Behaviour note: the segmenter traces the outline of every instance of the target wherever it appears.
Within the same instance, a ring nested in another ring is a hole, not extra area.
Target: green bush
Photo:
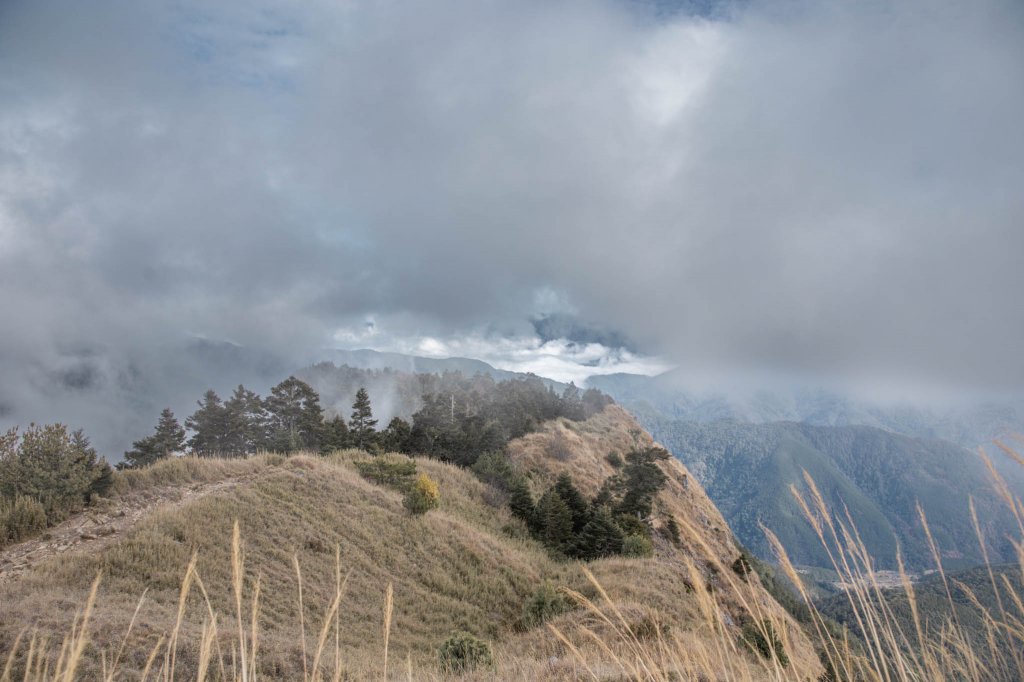
[[[606,457],[607,462],[614,468],[619,469],[623,467],[625,463],[623,459],[619,453],[615,452],[610,452]]]
[[[648,538],[650,534],[650,525],[639,519],[635,515],[625,514],[619,514],[615,516],[615,521],[622,531],[624,536],[637,535],[641,535]]]
[[[572,602],[549,582],[545,582],[541,587],[528,598],[524,605],[522,620],[523,626],[528,629],[535,627],[565,612],[572,609]]]
[[[37,500],[26,496],[19,495],[12,499],[6,500],[0,499],[0,545],[10,542],[16,542],[30,537],[40,532],[46,528],[47,522],[46,511],[43,505]]]
[[[81,431],[70,432],[63,423],[40,426],[32,424],[20,437],[15,428],[0,436],[0,497],[13,502],[19,495],[33,498],[44,506],[48,524],[56,523],[84,507],[94,495],[103,495],[113,483],[112,469],[95,451]]]
[[[356,468],[363,477],[375,483],[407,492],[413,485],[413,477],[416,473],[416,464],[414,460],[404,457],[379,456],[369,460],[355,462]]]
[[[788,667],[789,661],[782,644],[771,622],[765,619],[760,627],[754,623],[746,623],[743,627],[740,641],[767,660],[771,660],[774,652],[775,658],[782,667]]]
[[[647,536],[638,534],[627,535],[623,542],[622,549],[622,553],[627,556],[634,557],[643,557],[650,556],[653,552],[653,546],[651,541]]]
[[[422,472],[406,493],[404,499],[404,506],[414,515],[422,514],[438,506],[439,500],[438,484]]]
[[[482,454],[470,468],[475,475],[483,482],[493,486],[508,493],[516,485],[521,477],[516,471],[507,453],[499,450]]]
[[[454,673],[466,672],[481,667],[488,667],[492,665],[493,659],[490,647],[487,643],[469,633],[460,631],[453,634],[443,643],[439,650],[439,657],[441,666],[444,671]]]
[[[753,570],[749,559],[745,554],[741,553],[739,557],[731,564],[731,568],[739,577],[745,581],[751,572]]]

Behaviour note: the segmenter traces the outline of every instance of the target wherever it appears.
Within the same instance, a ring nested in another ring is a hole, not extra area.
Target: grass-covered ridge
[[[719,515],[677,462],[665,462],[668,484],[654,503],[659,512],[673,511],[683,529],[679,547],[657,532],[651,558],[612,557],[583,564],[553,557],[510,513],[500,490],[479,480],[471,471],[431,459],[414,458],[415,469],[438,483],[439,507],[418,516],[407,512],[401,490],[366,479],[359,466],[372,456],[352,450],[325,456],[303,454],[232,460],[169,459],[142,470],[118,473],[113,500],[173,486],[188,489],[228,480],[233,484],[169,508],[157,509],[100,551],[75,550],[38,565],[14,583],[0,587],[6,615],[0,629],[1,662],[24,627],[51,637],[51,649],[71,627],[76,607],[86,602],[93,576],[102,576],[79,671],[89,680],[116,654],[142,593],[146,596],[117,667],[119,679],[131,679],[146,667],[151,652],[160,651],[150,670],[168,666],[167,641],[173,634],[175,678],[194,677],[207,655],[211,678],[241,679],[232,668],[232,647],[238,648],[232,550],[233,527],[237,520],[243,565],[244,632],[249,629],[253,592],[259,583],[257,665],[262,679],[300,679],[309,674],[321,630],[341,580],[345,586],[329,627],[329,656],[321,657],[321,673],[330,680],[338,668],[355,679],[381,678],[385,608],[390,585],[392,611],[387,643],[394,678],[430,679],[446,675],[439,666],[438,649],[450,635],[463,631],[486,643],[493,653],[493,669],[457,675],[495,675],[501,679],[591,679],[587,666],[609,679],[622,674],[623,661],[633,660],[630,639],[686,641],[690,658],[661,661],[665,669],[698,670],[712,659],[732,669],[736,679],[757,679],[774,664],[738,644],[746,604],[776,624],[793,670],[810,674],[819,664],[805,636],[753,580],[745,583],[727,569],[737,552]],[[584,422],[556,421],[509,445],[509,451],[537,485],[570,471],[584,488],[614,471],[605,456],[639,439],[649,441],[623,411],[612,407]],[[619,616],[603,605],[612,625],[580,606],[568,593],[604,603],[586,569],[611,596]],[[174,635],[182,580],[194,555],[195,571],[178,634]],[[304,609],[299,613],[296,561],[300,572]],[[610,649],[597,645],[588,631],[601,634]],[[217,615],[217,636],[210,635],[211,612]],[[543,463],[539,451],[559,451]],[[397,462],[409,461],[404,455],[382,455]]]

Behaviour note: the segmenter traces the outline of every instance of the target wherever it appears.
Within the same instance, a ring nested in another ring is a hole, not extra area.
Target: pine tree
[[[382,449],[387,452],[407,452],[411,436],[411,426],[408,422],[401,418],[396,416],[390,422],[380,437]]]
[[[525,521],[532,531],[536,529],[535,516],[535,504],[527,482],[522,478],[517,478],[511,485],[509,491],[509,506],[511,512],[515,517]]]
[[[356,394],[355,401],[352,406],[353,410],[349,424],[349,429],[354,447],[367,450],[375,440],[376,435],[375,427],[378,421],[372,418],[372,410],[369,396],[365,388],[360,387]]]
[[[126,452],[124,460],[117,468],[137,468],[149,465],[161,459],[184,450],[185,444],[185,432],[169,408],[165,408],[161,414],[154,433],[147,437],[134,442],[132,450]]]
[[[535,515],[538,539],[548,548],[558,552],[566,552],[570,547],[572,540],[572,513],[568,506],[554,489],[550,489],[541,497],[536,506]]]
[[[228,438],[228,429],[227,412],[216,392],[211,389],[206,392],[203,399],[198,402],[199,409],[186,419],[185,426],[194,432],[193,436],[188,440],[188,445],[192,452],[199,456],[216,456],[225,450]]]
[[[242,456],[254,453],[267,446],[267,412],[259,395],[240,384],[224,404],[226,414],[227,430],[224,451],[229,454]]]
[[[578,535],[573,547],[573,555],[579,559],[590,560],[621,553],[624,537],[623,532],[616,523],[610,511],[606,508],[600,508],[594,514]]]
[[[561,397],[562,409],[562,414],[570,420],[581,421],[586,417],[580,392],[573,381],[564,390]]]
[[[339,414],[324,422],[322,449],[321,451],[326,454],[349,447],[351,439],[350,438],[348,428],[345,421]]]
[[[302,450],[320,451],[323,437],[323,411],[319,403],[319,396],[308,384],[292,376],[271,389],[271,393],[263,403],[268,413],[268,444],[275,450],[287,453]]]
[[[669,455],[665,450],[657,447],[651,447],[641,450],[636,450],[627,454],[625,459],[627,463],[622,472],[624,493],[617,510],[620,514],[633,515],[645,519],[650,516],[654,497],[665,484],[667,477],[657,464],[658,461],[668,459]]]
[[[590,505],[573,483],[571,478],[568,474],[564,473],[557,478],[554,488],[555,492],[559,495],[569,508],[572,516],[574,533],[579,533],[590,519],[591,513]]]

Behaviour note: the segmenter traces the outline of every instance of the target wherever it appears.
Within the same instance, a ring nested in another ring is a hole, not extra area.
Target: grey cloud
[[[638,347],[702,369],[893,377],[910,382],[1021,388],[1024,366],[1015,344],[1024,328],[1021,305],[1024,201],[1024,9],[1012,0],[701,4],[697,13],[648,12],[626,3],[441,0],[429,3],[181,3],[100,1],[81,13],[72,2],[5,2],[0,14],[0,337],[1,404],[12,406],[6,420],[100,418],[105,400],[132,413],[136,389],[152,389],[153,418],[162,401],[203,388],[204,375],[190,367],[189,338],[225,339],[278,359],[313,358],[339,328],[362,324],[368,314],[395,325],[390,334],[529,333],[538,289],[561,292],[582,318],[627,335]]]

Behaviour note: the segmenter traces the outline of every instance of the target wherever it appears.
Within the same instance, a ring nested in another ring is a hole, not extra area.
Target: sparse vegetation
[[[0,498],[0,546],[10,542],[17,542],[35,535],[45,529],[47,525],[47,517],[45,508],[37,499],[22,495],[16,495],[12,498]]]
[[[438,506],[440,495],[437,483],[424,473],[420,473],[405,495],[403,501],[405,507],[412,515],[420,515]]]
[[[408,491],[413,484],[413,478],[417,474],[416,462],[410,458],[391,456],[389,457],[378,457],[367,460],[356,461],[355,466],[363,477],[375,483],[393,488],[402,492]]]
[[[546,582],[527,599],[523,609],[522,623],[525,628],[531,628],[536,627],[557,616],[573,608],[573,603],[559,590],[551,582]]]
[[[489,667],[494,663],[490,647],[486,642],[466,632],[456,632],[446,639],[439,649],[439,656],[441,668],[446,672],[457,673],[471,671],[481,667]]]
[[[625,556],[634,557],[643,557],[650,556],[653,552],[653,547],[650,538],[641,534],[631,534],[624,538],[622,544],[622,552]]]
[[[788,667],[789,663],[784,647],[777,634],[771,621],[765,620],[758,623],[748,623],[744,625],[741,635],[741,641],[765,659],[770,660],[774,659],[784,668]]]
[[[617,512],[622,500],[643,504],[643,495],[630,495],[626,482],[651,480],[646,475],[603,486],[594,469],[581,469],[581,449],[552,464],[552,472],[519,469],[524,463],[492,457],[472,473],[436,461],[344,451],[325,458],[310,454],[234,459],[167,458],[149,467],[116,473],[112,496],[143,494],[153,487],[230,479],[234,486],[176,509],[151,514],[101,552],[73,552],[39,566],[13,586],[0,585],[6,620],[0,624],[1,680],[138,679],[150,660],[150,678],[229,679],[362,679],[379,678],[387,665],[379,627],[383,586],[390,585],[384,611],[392,655],[406,661],[386,669],[414,679],[591,679],[597,669],[604,678],[660,681],[722,677],[744,682],[762,679],[1012,680],[1023,670],[1020,591],[1006,567],[961,583],[941,572],[927,587],[903,583],[907,600],[899,607],[872,584],[871,561],[851,524],[832,517],[810,478],[797,501],[837,560],[835,571],[850,584],[851,619],[863,625],[852,632],[837,629],[821,614],[774,535],[782,572],[804,600],[803,630],[765,594],[778,579],[715,532],[716,521],[685,512],[698,494],[663,496],[664,489],[682,490],[678,464],[645,456],[631,458],[634,466],[656,463],[667,482],[650,496],[651,517]],[[503,533],[513,516],[512,507],[486,505],[487,490],[510,480],[509,500],[519,488],[547,481],[548,501],[530,506],[558,510],[559,525],[648,532],[626,532],[620,552],[645,543],[651,560],[637,561],[611,556],[589,564],[552,560],[536,543]],[[422,517],[414,534],[398,519],[404,512],[401,491],[416,474],[429,476],[446,492],[440,510]],[[682,552],[669,543],[652,544],[650,520],[676,521]],[[87,605],[65,642],[42,637],[71,627],[71,615],[59,606],[72,598]],[[923,613],[931,594],[958,606],[933,623]],[[987,581],[993,589],[971,622],[959,602],[979,594]],[[39,628],[35,641],[10,626],[30,620]],[[1019,501],[996,479],[1000,498],[1017,510]],[[90,591],[89,575],[103,574],[101,588]],[[458,633],[438,648],[438,631]],[[146,591],[137,615],[130,597]],[[606,472],[597,453],[587,466]],[[988,634],[972,638],[965,626]],[[893,615],[905,606],[911,616]]]
[[[737,576],[744,580],[747,580],[748,575],[752,572],[751,561],[750,557],[744,553],[741,553],[731,565],[730,567]]]

